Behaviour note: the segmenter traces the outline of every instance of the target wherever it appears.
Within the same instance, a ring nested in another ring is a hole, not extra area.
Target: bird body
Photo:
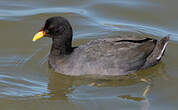
[[[46,36],[52,38],[53,42],[50,53],[48,61],[50,68],[56,72],[61,73],[67,75],[76,75],[74,76],[83,75],[124,75],[136,72],[136,71],[150,67],[158,63],[163,55],[166,46],[169,39],[169,37],[165,37],[159,41],[155,39],[133,36],[120,36],[112,38],[102,38],[90,41],[85,44],[79,46],[75,48],[71,46],[72,38],[72,29],[69,23],[65,18],[61,17],[54,17],[47,20],[43,30],[46,34]]]

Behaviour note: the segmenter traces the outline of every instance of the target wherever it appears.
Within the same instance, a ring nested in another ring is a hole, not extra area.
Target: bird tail
[[[164,55],[164,52],[169,40],[169,35],[167,35],[167,36],[163,38],[159,41],[157,41],[154,49],[150,55],[148,56],[146,61],[143,67],[141,68],[143,69],[154,65],[158,63],[163,55]]]
[[[160,51],[158,56],[157,59],[158,60],[162,59],[161,58],[164,54],[164,52],[168,43],[170,37],[169,36],[171,35],[167,35],[167,36],[163,38],[159,41],[158,40],[158,44],[157,45]]]

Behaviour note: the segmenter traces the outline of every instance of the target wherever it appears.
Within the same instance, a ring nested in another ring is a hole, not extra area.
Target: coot
[[[58,16],[56,17],[52,17],[46,20],[45,24],[39,32],[34,35],[33,41],[43,37],[47,37],[52,38],[52,45],[49,56],[48,61],[50,67],[56,72],[61,73],[67,75],[76,75],[74,76],[81,75],[124,75],[136,72],[136,71],[150,67],[158,63],[163,55],[164,52],[169,39],[169,37],[167,36],[158,41],[158,40],[151,38],[142,38],[134,36],[132,37],[126,37],[120,36],[113,38],[102,38],[90,41],[83,45],[76,47],[72,47],[72,38],[73,34],[71,26],[67,19],[63,17]]]

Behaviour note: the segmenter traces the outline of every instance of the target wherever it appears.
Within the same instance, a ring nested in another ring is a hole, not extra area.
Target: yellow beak
[[[43,31],[39,31],[39,32],[35,34],[32,40],[34,42],[39,39],[45,36],[45,32]]]

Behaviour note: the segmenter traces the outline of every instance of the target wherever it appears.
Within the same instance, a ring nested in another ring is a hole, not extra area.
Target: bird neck
[[[52,45],[50,53],[50,55],[54,56],[58,56],[70,54],[71,53],[73,49],[72,48],[72,36],[70,37],[66,37],[60,36],[60,38],[58,39],[52,39]],[[64,39],[59,39],[61,38],[66,38]]]
[[[52,56],[57,56],[70,54],[71,53],[73,49],[72,48],[72,41],[73,33],[71,25],[67,22],[64,23],[66,24],[61,25],[61,29],[59,29],[63,31],[62,32],[60,31],[53,33],[52,40],[52,45],[50,53]]]

